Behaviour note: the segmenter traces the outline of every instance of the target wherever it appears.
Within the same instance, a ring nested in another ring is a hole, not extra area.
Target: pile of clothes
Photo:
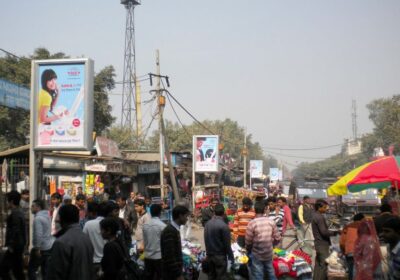
[[[289,277],[306,280],[312,279],[312,261],[309,255],[304,252],[300,250],[286,251],[278,248],[274,248],[273,265],[275,271],[275,275],[279,278],[280,277]]]
[[[201,250],[201,245],[196,243],[193,243],[189,241],[183,241],[182,244],[183,262],[185,279],[197,279],[200,271],[201,269],[201,264],[203,260],[204,260],[206,256],[206,252],[203,250]]]
[[[340,258],[338,252],[334,250],[333,250],[329,257],[325,260],[328,265],[328,276],[330,277],[341,278],[345,278],[347,277],[346,270],[346,266],[344,260]]]

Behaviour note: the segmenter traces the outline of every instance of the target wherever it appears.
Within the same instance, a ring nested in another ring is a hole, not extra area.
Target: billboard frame
[[[193,140],[192,144],[193,148],[193,156],[192,163],[193,173],[218,173],[219,169],[219,136],[217,135],[193,135]],[[197,170],[196,162],[196,153],[197,147],[196,149],[197,139],[199,138],[216,138],[215,153],[215,158],[216,160],[215,165],[213,169],[205,170]]]
[[[31,112],[31,139],[30,139],[32,147],[35,151],[52,151],[56,150],[61,151],[91,151],[93,148],[93,138],[92,136],[94,124],[94,62],[89,58],[79,58],[75,59],[60,59],[38,60],[33,60],[31,67],[32,72],[31,81],[31,102],[30,106]],[[83,141],[83,145],[67,146],[58,145],[38,146],[38,112],[37,108],[39,91],[40,91],[40,72],[39,74],[40,67],[45,66],[53,67],[69,65],[73,66],[84,64],[84,79],[83,77],[84,84],[83,88],[84,92],[83,101],[84,103],[83,107],[84,113],[83,120],[84,124],[82,137]]]

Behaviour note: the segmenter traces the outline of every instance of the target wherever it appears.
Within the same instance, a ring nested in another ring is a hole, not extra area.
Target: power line
[[[303,159],[308,159],[321,160],[325,160],[329,158],[312,157],[304,156],[289,155],[276,152],[265,149],[263,149],[264,151],[268,153],[282,156],[287,157]]]
[[[167,97],[170,103],[172,109],[178,121],[186,133],[187,134],[190,136],[191,135],[183,124],[176,111],[171,101],[169,94],[167,94]]]
[[[303,151],[318,150],[327,149],[335,147],[341,146],[344,144],[340,143],[342,144],[337,144],[333,145],[323,146],[311,148],[285,148],[269,147],[263,146],[262,148],[268,149],[271,150],[277,150],[294,151]]]

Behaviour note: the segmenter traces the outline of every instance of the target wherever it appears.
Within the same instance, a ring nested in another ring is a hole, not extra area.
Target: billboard
[[[269,173],[270,179],[271,181],[275,181],[279,180],[279,168],[270,168],[270,172]]]
[[[262,178],[263,176],[263,161],[261,160],[250,160],[250,174],[251,178]]]
[[[0,105],[2,105],[11,108],[21,108],[26,110],[30,110],[30,91],[29,89],[14,83],[8,81],[0,78]]]
[[[93,77],[94,73],[92,60],[84,58],[81,59],[42,60],[32,62],[31,115],[31,125],[33,144],[34,149],[41,150],[91,150],[93,147],[92,138],[93,122]]]
[[[193,167],[195,172],[218,172],[219,153],[218,150],[219,137],[215,135],[200,135],[198,136],[193,136]]]

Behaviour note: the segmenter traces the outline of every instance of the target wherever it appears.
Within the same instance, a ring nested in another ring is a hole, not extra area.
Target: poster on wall
[[[31,116],[34,144],[34,149],[47,150],[91,150],[93,145],[92,142],[93,118],[93,62],[89,59],[64,59],[62,60],[49,60],[33,61],[33,70],[31,96]]]
[[[202,135],[198,136],[193,136],[193,164],[195,172],[218,172],[218,162],[219,156],[218,149],[219,137],[216,135]]]

